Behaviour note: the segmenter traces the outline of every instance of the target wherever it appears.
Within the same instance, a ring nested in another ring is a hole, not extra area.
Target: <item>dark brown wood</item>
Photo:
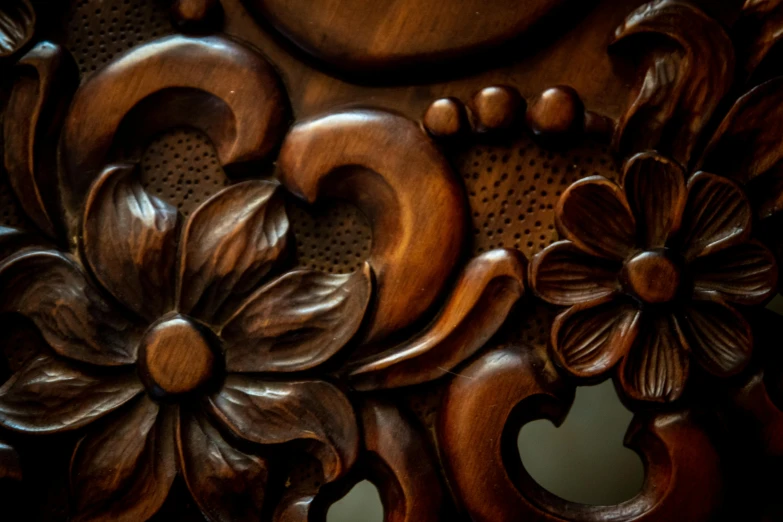
[[[770,474],[783,453],[783,366],[773,347],[780,324],[764,307],[778,292],[783,219],[780,41],[780,0],[471,1],[239,0],[79,0],[56,6],[37,0],[6,0],[0,7],[0,115],[3,119],[0,208],[0,494],[9,483],[23,494],[0,507],[1,520],[292,522],[323,519],[332,503],[364,478],[379,488],[386,522],[475,521],[776,521]],[[570,503],[539,486],[519,459],[515,438],[523,424],[542,417],[560,424],[573,404],[575,388],[611,378],[634,419],[625,442],[645,460],[645,484],[637,495],[614,506]]]

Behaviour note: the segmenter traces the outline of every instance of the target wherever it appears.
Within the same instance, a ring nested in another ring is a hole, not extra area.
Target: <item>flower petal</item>
[[[661,248],[665,246],[669,237],[679,229],[687,195],[684,170],[676,163],[655,153],[642,153],[634,156],[626,163],[623,184],[627,198],[637,220],[643,246],[647,249]]]
[[[530,279],[533,291],[544,300],[557,305],[572,305],[586,302],[610,295],[619,289],[618,275],[622,264],[588,254],[578,248],[571,241],[560,241],[549,246],[534,256],[530,270],[531,274]]]
[[[160,411],[160,407],[145,394],[129,410],[117,416],[97,430],[84,437],[75,448],[71,463],[71,483],[77,514],[74,520],[81,522],[93,521],[138,522],[147,520],[159,510],[166,498],[176,475],[175,436],[176,414],[172,411]]]
[[[717,299],[707,301],[694,301],[683,311],[679,321],[685,339],[699,363],[710,373],[720,376],[727,376],[735,374],[742,370],[750,359],[752,348],[752,332],[746,320],[735,310]]]
[[[222,389],[209,399],[211,410],[236,436],[259,444],[276,444],[297,440],[310,440],[316,443],[312,450],[322,464],[325,480],[330,482],[342,476],[352,465],[357,457],[359,441],[358,428],[353,407],[344,394],[332,384],[322,381],[270,382],[239,375],[228,375]]]
[[[649,313],[644,316],[639,333],[628,354],[621,363],[619,374],[620,381],[624,390],[631,398],[642,401],[669,402],[678,399],[684,390],[689,370],[689,356],[681,338],[675,317],[668,314]]]
[[[350,374],[352,388],[361,391],[409,386],[434,380],[450,372],[484,346],[504,323],[512,307],[524,294],[524,285],[526,261],[520,251],[509,249],[497,249],[485,253],[473,259],[465,268],[440,314],[422,333],[388,349],[357,362]]]
[[[574,306],[557,316],[552,326],[552,349],[561,366],[577,377],[593,377],[601,375],[612,368],[627,352],[637,334],[640,312],[633,304],[611,297],[607,297],[591,302]]]
[[[70,257],[56,251],[29,251],[20,253],[0,264],[0,286],[5,298],[0,306],[0,311],[15,312],[26,316],[34,322],[49,345],[58,353],[69,358],[97,365],[121,365],[135,362],[141,330],[115,311],[111,305],[92,287],[79,267]]]
[[[754,305],[762,303],[776,292],[778,276],[777,264],[774,255],[761,243],[754,241],[748,243],[732,247],[698,259],[690,267],[693,274],[695,292],[700,293],[709,292],[716,293],[729,302],[746,305]]]
[[[634,218],[623,193],[619,186],[601,176],[592,176],[578,181],[570,186],[563,194],[559,200],[555,215],[558,228],[563,235],[575,243],[577,247],[598,256],[620,260],[624,259],[634,247],[636,242],[636,227]]]
[[[225,344],[227,370],[235,372],[289,372],[309,369],[328,360],[352,338],[361,324],[372,290],[371,271],[367,263],[363,269],[351,274],[330,274],[309,270],[296,270],[279,277],[259,290],[244,303],[223,329],[222,334]]]
[[[253,522],[260,521],[268,474],[266,462],[257,456],[247,454],[236,449],[226,441],[203,413],[190,412],[180,417],[177,433],[178,448],[183,476],[192,495],[204,515],[212,522]]]
[[[231,186],[206,201],[189,217],[183,234],[181,252],[179,301],[180,311],[208,322],[222,323],[234,310],[258,285],[285,248],[289,223],[277,184],[265,181],[249,181]]]
[[[129,372],[122,375],[104,376],[95,376],[71,367],[60,360],[48,355],[40,355],[29,362],[10,378],[0,389],[0,426],[21,432],[54,433],[79,428],[114,410],[143,391],[143,386],[134,373]]]
[[[685,257],[689,259],[714,252],[733,245],[746,241],[750,234],[752,218],[751,206],[741,188],[729,179],[700,171],[688,180],[688,198],[683,216],[682,237]]]
[[[106,168],[93,184],[85,206],[83,233],[83,244],[85,257],[100,283],[121,302],[146,319],[152,321],[173,307],[173,282],[178,222],[178,212],[174,207],[147,193],[139,181],[133,165],[113,165]]]

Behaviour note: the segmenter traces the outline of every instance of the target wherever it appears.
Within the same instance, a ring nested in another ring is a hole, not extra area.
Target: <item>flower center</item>
[[[664,303],[670,301],[676,296],[681,280],[680,270],[676,263],[662,252],[656,251],[647,251],[637,255],[625,264],[624,278],[627,289],[643,301],[649,303]]]
[[[195,389],[209,381],[213,373],[215,362],[215,355],[202,328],[191,320],[185,317],[177,315],[163,320],[153,325],[145,334],[142,340],[140,358],[147,381],[156,395],[165,395],[186,393]]]

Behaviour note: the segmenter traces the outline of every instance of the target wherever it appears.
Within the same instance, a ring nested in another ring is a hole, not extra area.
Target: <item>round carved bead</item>
[[[528,125],[535,135],[547,137],[561,135],[567,135],[578,131],[584,123],[584,106],[578,94],[573,88],[565,86],[556,86],[548,89],[541,93],[537,99],[528,107],[526,117]]]
[[[473,98],[473,107],[477,130],[481,131],[507,129],[515,123],[519,109],[523,102],[522,98],[517,90],[506,86],[492,86],[481,89]]]
[[[221,18],[220,4],[218,0],[175,0],[172,6],[172,15],[182,29],[207,29],[207,25],[215,25]]]
[[[653,304],[669,302],[677,295],[681,278],[680,269],[674,261],[662,252],[656,251],[647,251],[637,255],[625,264],[624,279],[629,291],[645,302]]]
[[[459,134],[464,130],[467,119],[466,111],[464,106],[461,101],[453,98],[443,98],[435,101],[430,105],[425,113],[423,123],[426,130],[435,137],[451,137]]]
[[[215,355],[201,327],[188,318],[179,315],[165,319],[153,325],[144,335],[141,345],[140,359],[149,381],[154,387],[156,392],[168,395],[185,393],[194,390],[210,380],[215,362]]]

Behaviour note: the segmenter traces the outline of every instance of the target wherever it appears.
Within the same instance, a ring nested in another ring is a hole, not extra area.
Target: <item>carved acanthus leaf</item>
[[[657,0],[644,5],[627,17],[623,25],[617,29],[613,46],[638,39],[630,37],[637,35],[663,36],[674,44],[674,48],[656,49],[648,57],[646,74],[640,76],[634,100],[620,120],[614,138],[615,147],[624,155],[654,149],[684,164],[688,164],[700,133],[711,117],[719,102],[728,91],[734,79],[734,49],[731,41],[719,23],[691,4],[680,0]]]
[[[67,106],[78,83],[78,74],[74,60],[64,48],[49,42],[41,42],[20,60],[15,69],[16,74],[4,118],[3,137],[4,164],[11,184],[25,212],[40,230],[51,237],[55,237],[60,223],[57,183],[57,144],[60,128]],[[2,27],[2,10],[0,6],[0,27]]]

